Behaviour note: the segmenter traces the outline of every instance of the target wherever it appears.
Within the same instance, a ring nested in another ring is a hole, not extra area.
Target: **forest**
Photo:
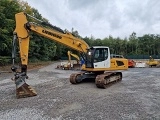
[[[138,59],[136,58],[143,59],[147,59],[151,55],[155,58],[160,58],[160,35],[158,34],[144,34],[143,36],[139,37],[136,36],[136,32],[133,31],[129,36],[123,39],[119,37],[115,37],[111,35],[106,37],[102,39],[98,38],[95,38],[94,35],[92,36],[81,37],[76,29],[77,28],[72,28],[71,33],[84,40],[90,46],[106,46],[110,47],[110,50],[112,54],[118,54],[123,55],[127,58]],[[0,65],[9,64],[11,64],[12,58],[12,44],[13,32],[15,28],[15,14],[22,11],[35,17],[43,21],[49,21],[40,14],[37,9],[31,7],[28,3],[21,0],[1,0],[0,5],[0,58]],[[32,32],[31,36],[29,52],[29,62],[44,61],[51,61],[67,57],[67,51],[71,49],[55,42],[43,37],[37,35],[33,33]],[[77,51],[73,51],[74,53],[79,54]],[[18,52],[17,53],[17,57],[19,57]]]

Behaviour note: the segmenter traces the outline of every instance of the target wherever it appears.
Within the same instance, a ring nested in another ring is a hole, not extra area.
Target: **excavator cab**
[[[110,57],[109,48],[107,47],[99,46],[95,46],[97,47],[91,47],[89,50],[88,48],[86,60],[85,62],[86,64],[86,68],[109,68],[110,66]]]

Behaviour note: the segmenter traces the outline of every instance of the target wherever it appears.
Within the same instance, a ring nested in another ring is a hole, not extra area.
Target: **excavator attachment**
[[[12,57],[13,67],[12,65],[11,69],[15,74],[14,73],[14,78],[11,79],[14,81],[15,81],[16,87],[16,97],[18,98],[22,98],[36,96],[37,94],[35,90],[29,85],[25,82],[25,79],[28,79],[28,77],[26,73],[27,71],[27,67],[26,65],[22,65],[21,68],[21,72],[20,72],[16,69],[19,69],[13,64],[15,64],[16,52],[16,47],[17,35],[18,34],[14,33],[12,44],[13,45],[12,48]],[[20,46],[23,48],[26,48],[24,47]],[[26,60],[25,62],[27,62]]]
[[[29,85],[25,82],[25,78],[26,79],[29,77],[24,73],[17,73],[19,72],[16,73],[14,78],[11,79],[14,80],[16,85],[16,97],[19,98],[23,98],[35,96],[37,95],[36,91]]]
[[[16,85],[16,97],[19,98],[23,98],[35,96],[37,95],[36,91],[29,85],[26,83],[25,82],[22,86],[18,87]]]

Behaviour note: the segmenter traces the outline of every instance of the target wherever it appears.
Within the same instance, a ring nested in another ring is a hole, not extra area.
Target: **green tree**
[[[14,18],[14,14],[20,11],[20,9],[19,5],[17,1],[9,0],[1,0],[0,5],[0,22],[1,20],[0,24],[1,28],[0,26],[0,56],[10,56],[11,54],[12,37],[15,26]]]

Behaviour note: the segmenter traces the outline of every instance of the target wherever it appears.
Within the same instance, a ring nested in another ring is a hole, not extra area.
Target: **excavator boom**
[[[14,34],[17,34],[17,36],[19,40],[20,53],[21,59],[22,64],[25,65],[23,64],[27,65],[28,61],[28,57],[29,43],[29,32],[31,32],[31,31],[36,33],[51,40],[55,41],[59,43],[69,47],[80,52],[85,52],[85,54],[88,48],[89,50],[89,48],[88,44],[84,41],[78,38],[74,37],[71,33],[67,32],[62,31],[64,30],[58,31],[54,29],[51,29],[43,27],[40,25],[36,23],[32,22],[28,22],[27,19],[27,14],[26,14],[22,12],[21,13],[17,13],[15,16],[16,22],[16,30],[15,28]],[[41,22],[41,24],[44,24],[44,22]],[[47,25],[49,24],[48,22]]]

